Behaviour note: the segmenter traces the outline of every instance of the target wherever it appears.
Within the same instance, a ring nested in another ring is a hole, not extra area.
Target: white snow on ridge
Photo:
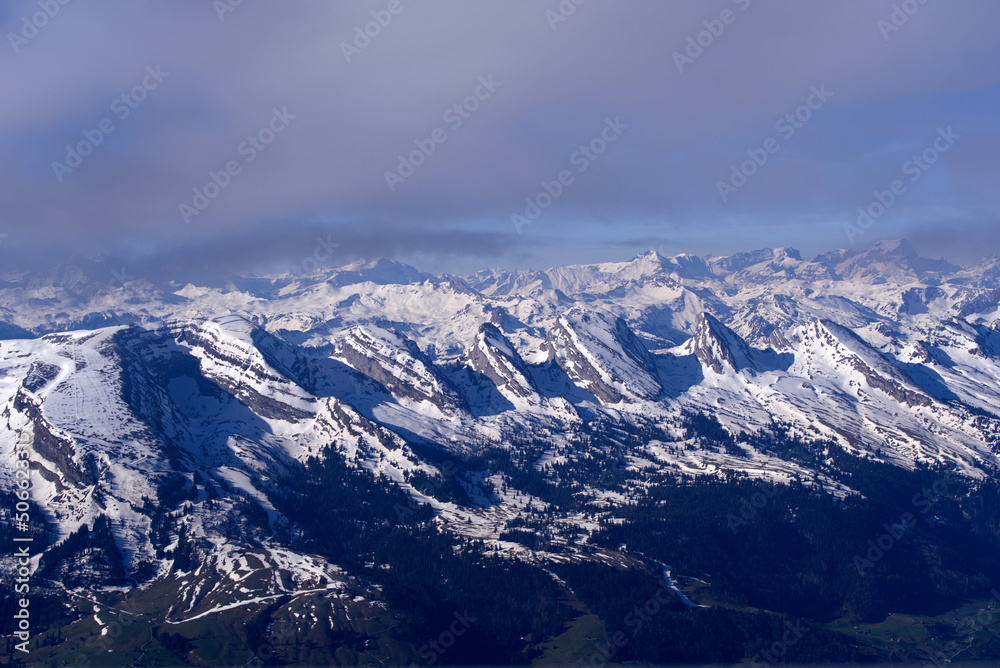
[[[274,479],[329,446],[351,466],[361,467],[435,508],[441,523],[521,555],[532,551],[498,537],[508,521],[542,502],[522,494],[469,490],[477,500],[470,509],[433,500],[405,482],[409,474],[441,475],[410,441],[464,455],[486,445],[505,447],[505,435],[537,440],[542,456],[532,464],[539,473],[571,461],[593,422],[645,424],[658,433],[626,452],[631,472],[720,476],[733,471],[781,484],[798,479],[842,497],[851,490],[806,465],[740,446],[744,452],[720,452],[682,435],[682,415],[697,412],[712,416],[733,435],[781,425],[799,439],[835,441],[851,452],[909,468],[920,462],[940,464],[974,478],[990,476],[999,464],[1000,394],[1000,259],[966,270],[918,258],[903,244],[882,243],[869,252],[842,251],[804,260],[793,249],[768,249],[721,258],[644,254],[631,261],[529,272],[486,271],[463,279],[429,276],[398,263],[366,262],[297,279],[235,279],[225,288],[136,285],[74,307],[59,285],[46,287],[68,309],[60,322],[31,304],[42,295],[30,287],[0,290],[0,306],[21,308],[11,324],[42,329],[82,322],[91,313],[107,314],[109,322],[146,321],[146,327],[122,325],[53,333],[34,339],[0,341],[0,397],[6,422],[0,428],[0,481],[13,483],[13,449],[18,438],[35,439],[33,498],[51,514],[60,538],[105,513],[128,560],[165,564],[152,553],[144,499],[156,499],[157,485],[178,472],[191,507],[190,530],[223,554],[222,531],[202,505],[222,481],[255,499],[273,525],[282,519],[265,494]],[[621,503],[642,484],[624,490],[588,485],[580,494],[606,505]],[[303,555],[273,553],[268,560],[318,579],[316,565]],[[221,560],[242,578],[260,569]],[[183,605],[194,605],[213,590],[192,590]],[[592,526],[594,517],[578,517],[579,527]]]

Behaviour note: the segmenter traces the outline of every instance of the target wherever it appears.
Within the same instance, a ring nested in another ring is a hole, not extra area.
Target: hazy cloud
[[[0,232],[9,234],[3,245],[39,255],[67,251],[122,253],[184,264],[261,265],[299,261],[320,234],[337,234],[341,258],[422,255],[440,261],[566,262],[613,243],[624,256],[644,237],[670,238],[678,251],[772,245],[847,246],[843,226],[947,125],[964,137],[858,244],[886,233],[924,230],[945,215],[996,219],[1000,43],[994,38],[1000,7],[986,0],[926,3],[892,30],[892,3],[719,0],[711,2],[585,2],[560,21],[556,0],[400,2],[338,3],[243,3],[220,15],[211,1],[137,1],[69,3],[27,39],[24,19],[39,11],[37,2],[5,2],[0,21],[6,40],[0,71],[7,93],[0,114]],[[537,220],[519,235],[509,219],[565,169],[575,178]],[[716,184],[773,136],[781,145],[726,202]],[[579,149],[599,137],[607,117],[628,122],[628,130],[580,172]],[[806,105],[812,86],[826,86],[834,95],[786,138],[775,123]],[[399,157],[422,163],[390,190],[385,172],[402,173]],[[96,144],[77,162],[66,151],[82,142]],[[954,253],[982,247],[972,239],[955,239]],[[186,223],[181,205],[207,205]],[[280,133],[271,122],[276,113],[285,118]]]

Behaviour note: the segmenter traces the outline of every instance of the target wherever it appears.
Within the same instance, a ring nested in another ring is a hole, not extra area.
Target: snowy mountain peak
[[[865,251],[850,251],[842,250],[817,256],[816,261],[831,267],[840,279],[866,284],[875,285],[890,283],[902,285],[919,282],[938,284],[947,276],[957,272],[961,269],[943,260],[933,260],[921,257],[906,239],[878,241]]]
[[[422,272],[407,264],[393,260],[384,259],[358,261],[344,266],[335,270],[328,276],[320,276],[327,283],[337,286],[343,286],[369,282],[379,285],[407,285],[435,279],[433,275]]]
[[[496,326],[490,323],[484,323],[480,328],[473,344],[467,352],[467,362],[470,368],[490,380],[504,397],[517,403],[527,402],[537,404],[541,401],[537,388],[524,361],[511,343]]]
[[[381,384],[401,404],[419,409],[422,405],[435,408],[447,416],[466,409],[465,400],[448,379],[443,376],[414,342],[398,333],[373,325],[354,326],[337,344],[334,356],[351,367]]]
[[[492,552],[557,571],[584,558],[645,561],[626,541],[642,527],[604,522],[619,504],[646,503],[644,513],[660,508],[660,492],[682,488],[692,476],[722,483],[733,476],[785,485],[797,480],[819,494],[853,504],[902,469],[934,465],[971,479],[994,480],[1000,467],[1000,290],[996,260],[951,275],[903,243],[882,242],[867,252],[841,251],[805,261],[792,249],[767,249],[721,258],[646,253],[632,260],[531,272],[483,271],[466,278],[432,277],[392,261],[363,262],[306,277],[238,277],[227,283],[138,288],[139,280],[85,294],[83,288],[101,273],[84,264],[52,275],[62,288],[8,270],[0,286],[1,333],[0,399],[7,429],[0,429],[0,480],[13,489],[15,442],[32,441],[33,501],[46,510],[48,529],[58,541],[88,525],[104,532],[103,548],[87,543],[69,557],[58,546],[45,551],[49,574],[69,586],[124,587],[126,575],[155,588],[175,587],[181,594],[158,614],[157,625],[202,615],[225,620],[242,606],[256,620],[262,603],[292,594],[334,596],[355,620],[377,609],[357,600],[370,576],[395,574],[408,559],[382,564],[374,552],[350,554],[353,580],[321,555],[292,554],[307,545],[366,545],[353,531],[415,528],[436,527],[462,541],[438,544],[447,551],[482,540]],[[321,626],[304,613],[301,638]],[[100,563],[119,551],[119,575]],[[310,522],[342,518],[334,532]],[[403,626],[386,617],[378,633]],[[384,553],[407,555],[413,543]],[[383,590],[370,601],[388,604]]]
[[[650,250],[646,252],[638,254],[632,261],[635,262],[639,260],[662,264],[668,258],[655,250]],[[681,255],[687,255],[686,253]]]
[[[652,356],[622,318],[576,307],[557,318],[555,325],[549,330],[547,344],[553,357],[575,383],[606,403],[655,399],[663,390]]]
[[[698,314],[692,338],[681,347],[688,354],[693,354],[701,361],[703,365],[718,374],[725,374],[727,369],[738,372],[744,369],[755,367],[752,351],[748,345],[742,338],[712,315],[706,312]]]
[[[634,258],[621,269],[619,273],[624,277],[634,280],[648,279],[665,275],[676,274],[678,278],[687,279],[702,279],[712,275],[705,261],[699,256],[687,253],[683,253],[672,256],[665,256],[654,250],[651,250]]]
[[[873,256],[878,255],[886,256],[893,255],[904,257],[911,260],[919,257],[916,251],[908,240],[904,239],[888,239],[875,242],[866,253]]]
[[[681,279],[699,280],[712,277],[712,271],[704,260],[699,256],[685,253],[666,258],[661,258],[661,266],[664,271],[674,274]]]
[[[781,247],[774,249],[775,259],[778,260],[787,258],[793,260],[802,261],[801,253],[797,249],[790,247]]]
[[[889,396],[893,401],[912,406],[930,406],[932,399],[920,385],[894,361],[874,347],[852,330],[828,319],[820,319],[805,328],[804,341],[808,350],[803,354],[797,354],[795,363],[800,364],[800,358],[824,369],[824,374],[832,371],[843,379],[844,384],[856,391],[858,381]]]

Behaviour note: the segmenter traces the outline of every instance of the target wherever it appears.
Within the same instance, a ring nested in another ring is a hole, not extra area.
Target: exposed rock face
[[[509,399],[518,399],[526,401],[539,401],[539,393],[525,363],[511,343],[496,326],[490,323],[483,323],[473,344],[465,354],[470,368],[491,380],[502,394]]]
[[[398,334],[382,328],[368,325],[352,328],[337,345],[335,355],[353,368],[380,383],[398,400],[405,402],[429,402],[446,414],[451,414],[465,410],[466,402],[452,383],[441,374],[430,360],[419,349],[414,342]]]
[[[102,289],[78,306],[68,292],[87,278],[74,272],[58,291],[42,283],[0,289],[0,316],[32,330],[11,341],[0,322],[0,449],[9,454],[21,437],[31,440],[32,501],[47,517],[38,529],[64,538],[106,516],[101,529],[50,563],[53,577],[96,589],[120,583],[122,569],[139,582],[166,583],[177,590],[171,620],[317,588],[347,577],[322,557],[299,553],[296,520],[285,495],[289,480],[328,467],[332,488],[365,472],[361,493],[323,506],[356,519],[368,498],[388,489],[403,503],[378,509],[370,524],[415,512],[466,538],[492,540],[509,555],[526,554],[500,538],[506,523],[541,505],[540,490],[570,491],[575,500],[555,522],[540,525],[551,513],[531,514],[531,526],[554,531],[569,550],[616,505],[681,475],[806,481],[844,498],[856,476],[817,454],[834,441],[844,452],[906,468],[928,464],[981,480],[993,479],[1000,468],[1000,312],[997,308],[997,263],[963,272],[920,260],[904,247],[884,245],[868,255],[849,250],[806,261],[788,248],[720,258],[645,254],[632,261],[527,272],[486,271],[465,279],[432,277],[395,263],[375,262],[298,277],[234,280],[223,289],[204,285],[123,286],[118,297]],[[682,419],[701,414],[718,420],[693,437]],[[14,457],[0,465],[1,482],[12,490]],[[712,433],[735,447],[706,445]],[[768,448],[785,438],[795,449]],[[242,313],[205,320],[203,313]],[[76,331],[87,321],[102,329]]]
[[[623,319],[572,308],[567,314],[560,316],[548,334],[547,344],[551,355],[575,383],[606,403],[655,399],[663,390],[652,356]]]
[[[830,353],[839,364],[846,365],[861,375],[870,387],[880,390],[899,402],[912,406],[930,406],[932,401],[908,375],[880,352],[872,347],[851,330],[825,319],[813,323],[809,331],[817,345],[828,348]]]
[[[755,366],[751,349],[744,340],[709,313],[703,312],[697,318],[694,333],[689,341],[684,344],[684,349],[698,358],[705,367],[709,368],[717,374],[722,374],[727,369],[738,372]]]

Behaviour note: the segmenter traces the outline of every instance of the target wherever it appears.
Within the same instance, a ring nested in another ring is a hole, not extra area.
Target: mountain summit
[[[9,271],[0,293],[0,390],[4,489],[17,490],[20,452],[29,453],[31,484],[26,514],[37,566],[41,633],[77,648],[127,613],[139,622],[135,652],[163,658],[194,652],[203,663],[223,661],[192,641],[208,623],[230,644],[258,644],[269,628],[312,644],[275,643],[286,664],[414,661],[460,614],[478,619],[455,662],[504,646],[503,662],[518,661],[575,637],[572,625],[593,617],[612,630],[628,609],[607,598],[607,582],[641,597],[662,589],[664,620],[636,650],[635,659],[656,661],[688,642],[711,648],[718,628],[784,629],[788,618],[806,620],[824,657],[889,657],[884,647],[830,629],[830,618],[854,625],[903,609],[948,609],[956,597],[975,601],[984,580],[958,550],[1000,563],[991,511],[1000,463],[1000,299],[993,262],[966,269],[920,258],[905,242],[882,242],[866,252],[841,251],[807,259],[791,249],[768,249],[721,258],[647,253],[626,262],[439,278],[394,261],[360,262],[299,277],[241,276],[218,282],[99,284],[99,263],[38,276]],[[896,524],[892,558],[855,557]],[[942,480],[955,492],[945,504],[919,496]],[[723,655],[734,662],[759,650],[742,640]],[[38,649],[61,661],[53,642]],[[889,507],[921,518],[905,523]],[[877,581],[880,598],[862,597]],[[65,606],[69,587],[79,601]]]

